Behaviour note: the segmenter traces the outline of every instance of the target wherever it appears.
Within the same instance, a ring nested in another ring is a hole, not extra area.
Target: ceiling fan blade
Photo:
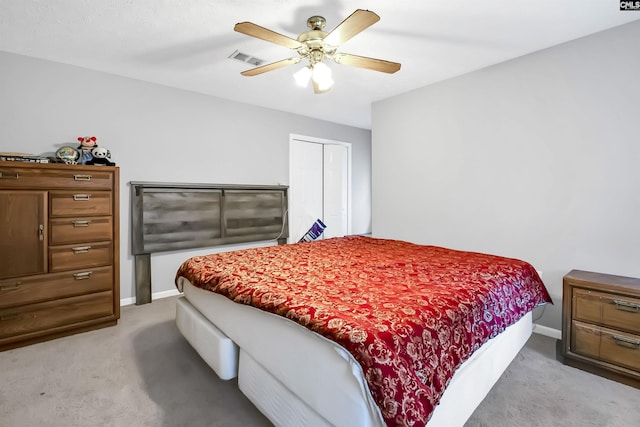
[[[286,66],[296,64],[300,62],[301,58],[289,58],[272,63],[261,66],[241,72],[242,76],[253,76],[277,69],[282,68]]]
[[[324,37],[323,42],[331,46],[339,46],[375,23],[380,20],[379,16],[373,12],[361,9],[358,9],[344,20],[325,37]]]
[[[338,53],[333,56],[334,61],[339,64],[341,64],[358,67],[391,74],[396,72],[401,68],[401,64],[384,60],[360,56],[344,53]]]
[[[283,35],[250,22],[242,22],[237,24],[233,27],[235,31],[254,37],[292,49],[302,48],[303,44],[297,40]]]

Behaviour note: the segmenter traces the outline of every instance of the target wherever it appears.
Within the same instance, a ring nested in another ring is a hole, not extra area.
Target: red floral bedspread
[[[175,277],[183,276],[195,285],[224,295],[236,302],[249,305],[287,317],[345,347],[361,365],[371,392],[388,426],[425,426],[453,373],[475,350],[538,305],[551,300],[535,269],[526,262],[484,254],[451,250],[439,247],[417,245],[401,241],[352,236],[312,242],[260,248],[195,257],[183,262]]]

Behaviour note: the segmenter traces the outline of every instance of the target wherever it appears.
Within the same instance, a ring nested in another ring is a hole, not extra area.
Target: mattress
[[[218,294],[193,286],[185,278],[180,278],[184,294],[177,305],[177,322],[180,330],[203,358],[223,379],[228,379],[240,373],[239,385],[242,392],[277,426],[315,425],[352,426],[385,426],[383,418],[369,391],[360,366],[349,352],[336,343],[285,318],[245,305],[237,304]],[[459,367],[448,386],[428,425],[430,427],[463,425],[525,343],[532,331],[530,312],[498,336],[490,340]]]

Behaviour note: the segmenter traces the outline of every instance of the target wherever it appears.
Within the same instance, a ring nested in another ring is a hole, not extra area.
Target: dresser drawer
[[[55,272],[89,268],[112,265],[113,259],[113,252],[112,243],[110,242],[94,242],[69,245],[53,246],[49,248],[49,260],[50,272]]]
[[[71,167],[67,170],[58,166],[43,164],[35,166],[24,165],[19,167],[4,165],[0,165],[0,177],[3,187],[7,188],[20,189],[26,188],[31,189],[50,189],[54,188],[67,189],[71,188],[78,189],[96,189],[111,190],[114,185],[114,173],[108,170],[101,170],[100,167]]]
[[[87,192],[77,191],[57,191],[55,192],[50,192],[50,213],[52,217],[67,216],[96,215],[112,215],[112,195],[110,192],[92,191]]]
[[[50,221],[50,244],[55,245],[83,242],[112,240],[112,216],[105,217],[84,217],[62,218],[52,218]]]
[[[36,304],[4,309],[0,309],[0,339],[66,325],[74,323],[113,315],[113,296],[111,291],[68,298]]]
[[[109,290],[113,287],[113,267],[100,267],[99,268],[71,271],[67,272],[5,280],[0,280],[0,309],[20,305],[31,304],[61,298]]]
[[[630,369],[640,371],[640,335],[630,334],[598,326],[573,321],[572,351],[578,354]]]
[[[640,334],[640,299],[629,296],[621,296],[611,293],[607,293],[575,288],[573,291],[573,318],[580,321],[597,323],[597,324],[627,331],[631,333],[635,333]]]

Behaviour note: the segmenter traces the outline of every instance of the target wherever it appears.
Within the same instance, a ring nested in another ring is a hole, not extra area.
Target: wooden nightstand
[[[563,362],[568,365],[591,372],[640,389],[640,279],[577,270],[573,270],[563,277],[563,307],[562,352]]]

